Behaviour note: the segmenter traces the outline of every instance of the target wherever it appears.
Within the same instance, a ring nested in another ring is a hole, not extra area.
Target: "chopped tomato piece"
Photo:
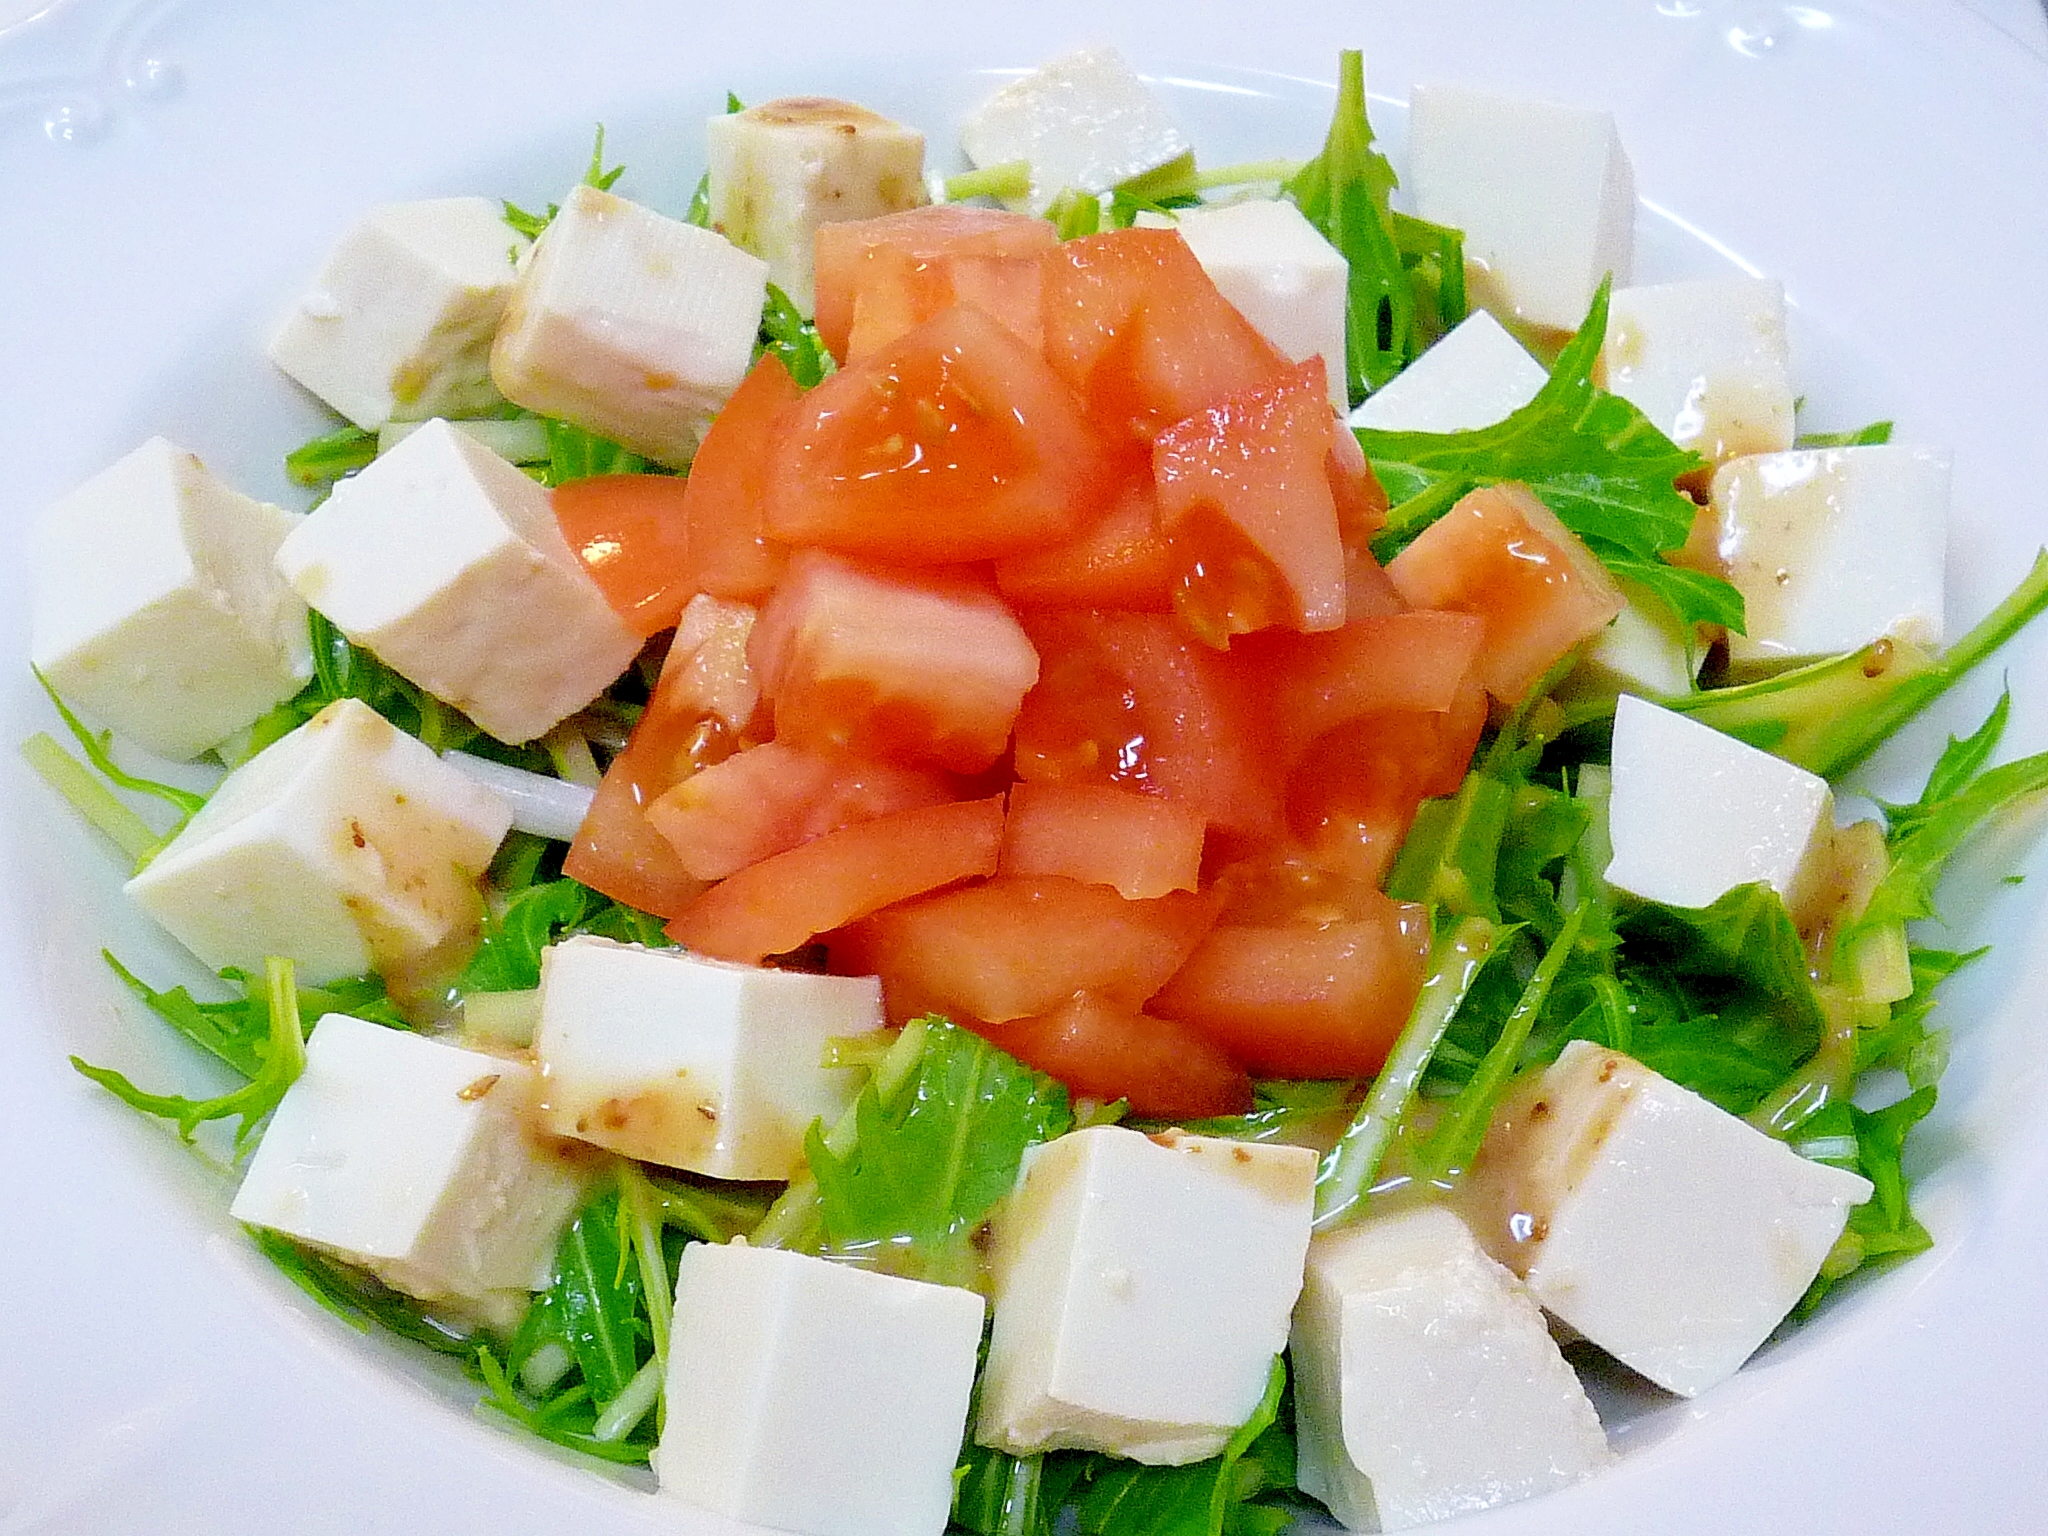
[[[689,469],[683,503],[688,525],[690,571],[697,588],[721,598],[758,603],[778,580],[788,560],[787,547],[767,537],[763,522],[768,467],[777,424],[803,394],[779,359],[771,352],[764,354],[715,419]]]
[[[732,744],[749,729],[759,708],[761,690],[748,653],[757,617],[756,608],[699,594],[683,609],[647,713],[669,717],[715,721]]]
[[[1527,487],[1503,483],[1473,490],[1413,541],[1387,568],[1387,573],[1409,604],[1477,614],[1485,620],[1486,632],[1477,673],[1491,695],[1512,706],[1568,651],[1597,633],[1623,609],[1624,597],[1606,569]]]
[[[969,563],[1071,539],[1114,489],[1105,450],[1067,389],[1039,356],[984,313],[963,305],[948,310],[882,349],[843,368],[805,395],[784,420],[769,470],[765,526],[770,537],[914,565]]]
[[[1038,676],[1038,656],[1025,632],[997,594],[958,573],[905,573],[858,565],[820,550],[799,551],[787,576],[762,610],[749,653],[773,708],[776,736],[816,750],[929,764],[971,774],[989,767],[1003,753],[1024,695]]]
[[[1064,242],[1044,256],[1044,351],[1050,363],[1084,401],[1090,417],[1115,436],[1149,444],[1163,429],[1231,395],[1281,382],[1293,367],[1220,293],[1176,231],[1134,228]]]
[[[1193,807],[1108,786],[1080,783],[1018,783],[1010,794],[1000,871],[1014,876],[1052,875],[1111,887],[1128,900],[1142,900],[1197,888],[1206,824],[1203,815]]]
[[[687,482],[671,475],[617,474],[589,477],[559,485],[550,493],[554,512],[565,539],[623,621],[644,639],[673,626],[692,591],[688,557],[688,522],[684,511]]]
[[[1056,1011],[998,1026],[981,1026],[981,1032],[1010,1054],[1065,1083],[1073,1092],[1103,1101],[1127,1100],[1132,1113],[1146,1117],[1188,1119],[1243,1113],[1253,1105],[1251,1079],[1229,1056],[1199,1032],[1174,1021],[1153,1017],[1092,993],[1078,992]]]
[[[1046,220],[1010,211],[942,203],[869,219],[828,223],[818,229],[815,240],[816,322],[822,340],[840,362],[873,350],[958,302],[971,302],[1005,324],[1035,350],[1039,344],[1038,305],[1041,254],[1057,244],[1057,234]],[[863,331],[860,345],[852,343],[855,328]]]
[[[1271,730],[1246,668],[1189,638],[1166,616],[1110,612],[1051,611],[1025,614],[1026,625],[1042,658],[1043,675],[1025,699],[1016,723],[1016,775],[1025,781],[1112,784],[1173,800],[1197,810],[1215,827],[1241,839],[1266,840],[1278,835],[1283,825],[1280,783],[1272,757]]]
[[[1065,543],[1006,557],[995,564],[996,583],[1005,596],[1021,607],[1110,608],[1144,612],[1170,612],[1175,581],[1173,554],[1157,523],[1157,499],[1148,465],[1142,475],[1128,478],[1105,512]]]
[[[1284,759],[1290,763],[1318,737],[1346,721],[1377,711],[1446,711],[1460,700],[1485,635],[1484,621],[1469,614],[1421,610],[1352,621],[1339,630],[1311,636],[1278,633],[1248,637],[1235,651],[1254,669],[1271,704]]]
[[[968,1022],[1000,1023],[1050,1011],[1083,988],[1136,1009],[1178,969],[1215,918],[1215,902],[1182,891],[1149,901],[1127,901],[1108,888],[1055,877],[998,877],[987,882],[886,908],[831,942],[832,969],[881,975],[889,1016],[900,1021],[932,1011]]]
[[[747,748],[680,781],[648,806],[648,818],[674,848],[689,873],[713,881],[843,826],[898,811],[943,804],[955,798],[950,779],[939,773],[880,762],[824,755],[772,740]]]
[[[665,931],[676,943],[717,958],[752,964],[799,948],[819,934],[841,928],[891,904],[995,871],[1003,819],[1003,800],[997,798],[903,811],[848,825],[752,865],[715,885],[677,914]]]
[[[1424,909],[1383,899],[1380,911],[1366,920],[1315,926],[1219,926],[1212,928],[1184,967],[1149,1004],[1152,1012],[1199,1029],[1254,1074],[1298,1078],[1364,1077],[1377,1070],[1408,1017],[1423,981],[1428,941]]]
[[[1226,397],[1161,432],[1152,449],[1160,518],[1175,558],[1174,609],[1197,637],[1221,649],[1233,635],[1279,626],[1310,632],[1335,629],[1345,621],[1345,556],[1328,466],[1335,432],[1319,359],[1310,359],[1281,382]]]
[[[1333,432],[1330,452],[1326,467],[1341,533],[1347,549],[1360,548],[1385,526],[1390,508],[1388,495],[1373,472],[1353,431],[1340,423]]]

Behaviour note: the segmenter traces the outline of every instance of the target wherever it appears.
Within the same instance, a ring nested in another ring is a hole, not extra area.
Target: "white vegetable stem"
[[[594,799],[593,789],[454,750],[442,753],[444,761],[505,798],[512,808],[514,829],[560,841],[573,840]]]

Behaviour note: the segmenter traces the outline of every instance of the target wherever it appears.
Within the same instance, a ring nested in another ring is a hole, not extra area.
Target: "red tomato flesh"
[[[566,540],[620,618],[643,639],[673,626],[694,588],[690,581],[686,503],[688,481],[667,475],[616,474],[571,481],[552,489],[553,512]]]
[[[1416,607],[1447,609],[1480,615],[1487,628],[1476,669],[1488,692],[1507,705],[1516,704],[1553,664],[1612,620],[1625,604],[1619,588],[1591,552],[1524,485],[1502,484],[1472,490],[1390,562],[1387,573],[1405,600]]]
[[[1052,875],[1111,887],[1128,900],[1143,900],[1197,888],[1206,824],[1203,815],[1192,807],[1107,786],[1081,783],[1020,783],[1011,790],[999,871],[1014,876]]]
[[[915,566],[977,561],[1067,541],[1099,510],[1113,487],[1106,452],[1072,397],[1039,355],[978,309],[952,307],[870,356],[851,363],[809,392],[784,420],[770,467],[764,527],[771,537]]]
[[[956,303],[970,301],[1007,325],[1035,349],[1038,345],[1037,315],[1040,255],[1057,244],[1057,234],[1047,221],[1024,214],[972,206],[939,204],[863,220],[832,222],[819,227],[815,239],[815,321],[822,340],[840,363],[884,344]],[[853,331],[864,318],[863,346],[851,346]]]
[[[648,819],[676,851],[685,869],[703,880],[715,880],[843,826],[899,811],[943,804],[955,798],[951,781],[944,774],[881,762],[827,756],[771,740],[743,750],[682,780],[647,806]]]
[[[816,936],[843,927],[885,907],[954,883],[994,873],[1001,837],[1004,800],[997,798],[903,811],[848,825],[754,864],[715,885],[678,913],[665,930],[671,939],[699,953],[749,964],[796,950]]]
[[[1035,1068],[1063,1081],[1075,1093],[1106,1101],[1127,1098],[1131,1113],[1151,1118],[1192,1119],[1243,1113],[1253,1107],[1252,1087],[1248,1075],[1208,1038],[1184,1025],[1136,1011],[1092,993],[1078,992],[1056,1011],[980,1030],[995,1044]]]
[[[802,550],[793,558],[787,577],[762,609],[749,652],[764,691],[773,703],[776,736],[814,750],[897,760],[972,773],[988,768],[1005,750],[1021,701],[1038,676],[1038,656],[1024,630],[997,595],[957,573],[909,573],[859,565],[819,550]]]
[[[1276,634],[1249,637],[1236,649],[1254,669],[1269,700],[1284,761],[1292,762],[1317,738],[1338,725],[1364,715],[1388,711],[1444,711],[1460,701],[1486,632],[1483,620],[1470,614],[1418,610],[1352,621],[1336,631],[1311,636]]]
[[[1068,542],[1010,556],[995,563],[997,588],[1018,607],[1110,608],[1160,613],[1171,611],[1175,580],[1175,559],[1165,536],[1159,531],[1156,495],[1148,466],[1143,475],[1127,478],[1106,511]]]
[[[1214,920],[1216,904],[1208,898],[1180,892],[1149,901],[1127,901],[1110,889],[1055,877],[999,876],[983,883],[883,909],[830,943],[833,969],[880,974],[889,1016],[898,1021],[934,1012],[965,1021],[1001,1023],[1050,1011],[1082,988],[1136,1009],[1175,973]]]
[[[689,571],[698,589],[722,598],[758,603],[772,588],[788,562],[787,547],[767,537],[763,524],[768,464],[778,422],[803,394],[774,353],[765,353],[712,423],[690,468],[682,502],[688,525]]]

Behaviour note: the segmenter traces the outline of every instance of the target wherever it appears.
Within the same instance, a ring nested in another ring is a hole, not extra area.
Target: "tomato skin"
[[[1039,344],[1037,316],[1041,254],[1057,244],[1057,234],[1047,221],[1024,214],[957,204],[939,204],[866,219],[821,225],[815,237],[815,318],[821,339],[840,363],[873,350],[958,302],[971,302],[1001,321],[1035,350]],[[852,343],[857,324],[863,329],[860,346]]]
[[[688,526],[689,570],[696,588],[723,599],[759,603],[778,581],[789,559],[786,546],[767,537],[763,522],[769,459],[779,424],[803,394],[777,356],[765,352],[715,419],[691,465],[684,487],[683,507]]]
[[[1105,511],[1067,542],[1006,557],[995,564],[994,573],[999,590],[1018,607],[1104,608],[1163,613],[1171,611],[1176,566],[1170,545],[1158,526],[1157,499],[1148,464],[1142,474],[1127,477]]]
[[[918,763],[970,774],[989,768],[1005,751],[1022,699],[1038,677],[1038,656],[1026,633],[999,597],[964,574],[890,571],[809,549],[796,552],[787,576],[762,610],[748,652],[773,709],[777,737],[818,751]]]
[[[1024,614],[1025,626],[1041,656],[1042,674],[1017,716],[1014,755],[1018,779],[1116,785],[1190,806],[1229,838],[1269,842],[1283,832],[1282,791],[1273,765],[1272,726],[1256,693],[1254,676],[1236,660],[1192,641],[1166,616],[1102,611],[1054,611]]]
[[[1050,1011],[1083,988],[1135,1009],[1178,969],[1215,918],[1216,904],[1208,898],[1178,891],[1151,901],[1127,901],[1108,888],[1056,877],[998,876],[986,882],[888,907],[830,942],[832,970],[881,975],[888,1014],[897,1022],[933,1011],[964,1022],[1001,1023]]]
[[[1245,1071],[1202,1034],[1170,1020],[1157,1018],[1084,991],[1049,1013],[1000,1025],[980,1025],[977,1030],[1010,1054],[1065,1083],[1075,1093],[1104,1101],[1127,1099],[1133,1114],[1154,1118],[1189,1119],[1244,1113],[1253,1106],[1252,1084]]]
[[[1335,629],[1345,620],[1346,561],[1329,469],[1335,430],[1319,359],[1310,359],[1281,382],[1226,397],[1160,432],[1152,450],[1161,524],[1176,557],[1175,610],[1196,636],[1221,649],[1233,635],[1276,626],[1311,632]]]
[[[1293,366],[1222,296],[1177,231],[1133,228],[1066,241],[1044,256],[1044,350],[1052,366],[1084,402],[1090,418],[1116,437],[1149,444],[1161,430],[1232,394],[1281,382]]]
[[[769,537],[907,565],[922,566],[979,561],[1067,541],[1103,506],[1116,487],[1109,456],[1070,393],[1039,355],[978,309],[958,305],[834,374],[805,395],[784,419],[770,465],[764,524]]]
[[[647,806],[647,818],[676,851],[685,869],[703,880],[715,880],[843,826],[898,811],[945,804],[955,798],[952,781],[942,774],[880,762],[821,755],[773,739],[744,749],[680,781]]]
[[[995,870],[1003,820],[1003,799],[999,797],[903,811],[852,824],[758,862],[717,883],[677,914],[665,930],[672,940],[702,954],[749,964],[798,949],[817,935],[846,926],[886,906],[962,881],[991,874]]]
[[[1206,825],[1203,815],[1193,807],[1104,785],[1060,782],[1024,783],[1011,789],[999,871],[1005,875],[1058,876],[1110,887],[1127,900],[1143,900],[1197,889]]]
[[[694,588],[691,581],[685,481],[674,476],[650,474],[614,474],[569,481],[551,490],[552,507],[565,539],[623,622],[643,639],[673,626]]]
[[[1515,705],[1553,664],[1612,620],[1624,605],[1623,594],[1600,563],[1525,485],[1500,484],[1472,490],[1390,562],[1386,573],[1410,605],[1478,614],[1487,623],[1478,665],[1478,675],[1490,694],[1505,704]]]
[[[1151,1000],[1150,1011],[1197,1028],[1255,1075],[1295,1078],[1365,1077],[1378,1069],[1406,1021],[1422,983],[1429,939],[1423,908],[1384,900],[1382,911],[1365,921],[1264,927],[1219,925],[1211,930],[1179,973]]]

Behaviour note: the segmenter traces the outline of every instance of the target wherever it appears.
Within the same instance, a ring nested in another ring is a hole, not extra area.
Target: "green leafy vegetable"
[[[754,353],[756,360],[765,352],[774,352],[800,388],[811,389],[834,371],[836,364],[814,324],[806,319],[783,291],[769,282],[760,330]]]
[[[351,424],[313,438],[287,454],[284,462],[287,475],[297,485],[324,491],[335,482],[356,472],[374,460],[379,450],[379,434]]]
[[[550,202],[543,214],[533,214],[505,200],[502,205],[505,222],[516,232],[530,239],[536,239],[560,212],[560,205]],[[607,192],[623,174],[623,164],[607,170],[603,164],[605,129],[600,123],[596,128],[592,154],[581,184]]]
[[[24,743],[23,753],[30,765],[77,810],[133,859],[138,871],[178,834],[204,804],[207,796],[126,772],[113,758],[111,731],[92,732],[66,704],[39,669],[30,669],[91,768],[73,758],[46,733],[37,733]],[[108,790],[106,785],[159,800],[177,812],[177,821],[159,833]]]
[[[368,1272],[296,1243],[269,1229],[249,1226],[246,1230],[259,1250],[290,1280],[326,1310],[361,1332],[375,1326],[437,1352],[471,1360],[476,1346],[475,1333],[427,1314],[416,1300],[388,1287]]]
[[[1936,1089],[1929,1084],[1880,1110],[1867,1112],[1842,1099],[1826,1107],[1805,1125],[1800,1149],[1816,1159],[1862,1173],[1874,1186],[1873,1198],[1852,1210],[1844,1231],[1796,1309],[1794,1317],[1808,1315],[1828,1291],[1853,1272],[1870,1264],[1902,1259],[1932,1247],[1932,1237],[1910,1211],[1901,1156],[1906,1133],[1935,1107]]]
[[[602,436],[567,422],[549,418],[546,422],[550,458],[539,476],[545,485],[557,486],[576,480],[614,474],[659,473],[645,458]]]
[[[269,1056],[273,1012],[267,991],[248,973],[232,968],[221,973],[221,978],[242,995],[218,1002],[198,1002],[183,984],[164,991],[154,990],[104,949],[101,955],[124,984],[169,1026],[220,1059],[247,1079],[258,1076]],[[307,1029],[326,1013],[339,1012],[394,1028],[409,1027],[387,995],[382,981],[373,974],[331,982],[319,987],[297,987],[297,1010]]]
[[[478,949],[456,984],[457,993],[526,991],[539,985],[541,951],[549,945],[573,934],[594,934],[626,943],[661,946],[667,943],[660,919],[621,904],[565,876],[514,890],[501,911],[487,917]]]
[[[1801,434],[1793,445],[1799,449],[1815,449],[1888,444],[1892,440],[1894,424],[1891,420],[1878,420],[1859,429],[1845,431]]]

